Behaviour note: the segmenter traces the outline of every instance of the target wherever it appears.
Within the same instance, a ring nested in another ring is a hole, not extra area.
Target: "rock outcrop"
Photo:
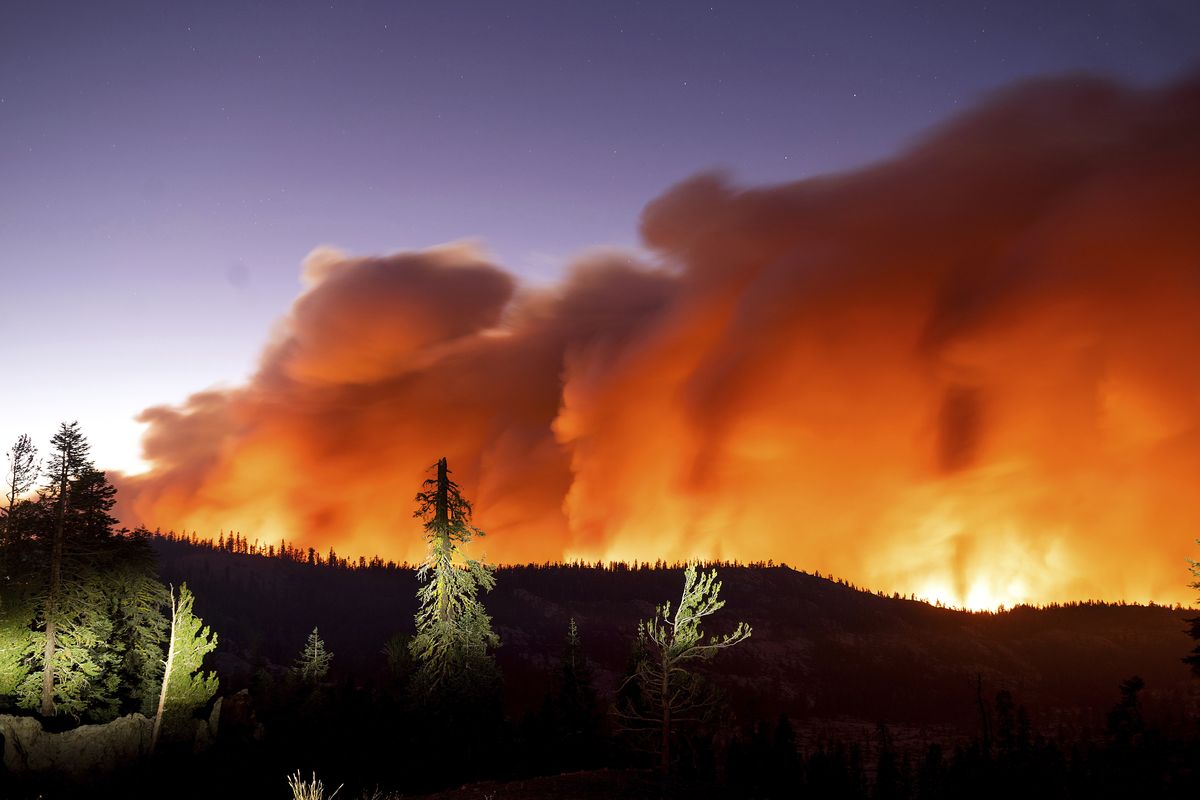
[[[127,766],[143,758],[149,750],[153,721],[140,714],[132,714],[101,725],[84,725],[71,730],[55,733],[45,731],[39,721],[31,717],[0,715],[0,734],[3,738],[3,763],[6,770],[13,775],[53,774],[60,777],[81,781]]]

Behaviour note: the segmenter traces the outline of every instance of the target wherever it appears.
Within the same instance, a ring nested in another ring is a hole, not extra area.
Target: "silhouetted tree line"
[[[198,548],[236,554],[279,559],[309,566],[349,570],[373,570],[412,571],[420,566],[383,558],[378,555],[339,556],[333,547],[324,553],[311,546],[305,547],[283,538],[278,544],[261,542],[258,538],[251,540],[238,531],[220,531],[216,539],[202,536],[195,531],[181,533],[171,530],[156,529],[152,534],[154,538],[169,542],[186,544]],[[703,560],[684,561],[680,560],[630,561],[573,559],[568,561],[545,561],[506,565],[506,569],[552,570],[567,569],[609,572],[637,572],[651,570],[682,570],[691,563],[702,569],[731,568],[762,568],[789,567],[785,562],[776,563],[773,559],[744,561],[733,559]],[[847,582],[841,581],[842,585],[854,586]]]
[[[904,594],[869,588],[832,573],[812,572],[772,560],[705,559],[690,561],[657,559],[624,561],[572,559],[565,561],[547,561],[506,564],[504,570],[555,571],[570,570],[613,573],[636,573],[650,571],[678,571],[693,563],[702,569],[771,569],[780,567],[826,580],[854,591],[870,593],[882,598],[927,603],[933,607],[954,609],[977,615],[990,616],[1018,613],[1024,610],[1067,609],[1082,608],[1159,607],[1182,609],[1182,605],[1167,606],[1150,601],[1143,603],[1094,599],[1040,603],[1020,603],[995,609],[969,609],[947,604],[940,600],[925,600],[914,593]],[[365,570],[395,572],[412,572],[419,566],[374,555],[341,556],[332,547],[325,553],[311,546],[302,546],[283,538],[278,544],[261,542],[258,538],[252,540],[238,531],[220,531],[216,539],[202,536],[196,531],[182,533],[157,529],[151,534],[156,540],[184,544],[207,550],[281,560],[314,567],[344,570]]]
[[[196,532],[178,533],[172,530],[165,532],[154,530],[153,537],[164,541],[187,544],[199,548],[236,554],[283,560],[316,567],[324,567],[347,570],[404,571],[413,570],[413,565],[383,559],[377,555],[368,557],[360,555],[356,558],[341,557],[332,546],[327,553],[321,553],[313,547],[303,547],[282,538],[278,545],[261,543],[258,539],[250,540],[239,532],[220,532],[217,539],[202,537]]]
[[[740,796],[766,798],[844,798],[858,800],[938,800],[954,798],[1177,798],[1194,797],[1200,774],[1200,739],[1195,735],[1167,735],[1143,720],[1139,696],[1145,684],[1135,676],[1119,685],[1117,702],[1107,714],[1105,729],[1088,737],[1070,737],[1039,732],[1009,690],[1000,690],[981,709],[980,729],[974,737],[956,742],[921,740],[899,744],[887,726],[879,725],[873,737],[861,739],[827,739],[806,747],[797,747],[795,730],[786,716],[745,726],[728,750],[728,779]]]

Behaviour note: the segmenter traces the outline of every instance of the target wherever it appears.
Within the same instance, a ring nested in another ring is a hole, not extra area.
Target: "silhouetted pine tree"
[[[4,484],[4,489],[3,526],[0,530],[0,581],[7,583],[11,580],[12,568],[10,559],[25,530],[21,518],[30,511],[30,505],[22,499],[36,484],[39,472],[36,448],[27,434],[21,434],[7,453],[7,465]]]
[[[1189,635],[1197,644],[1188,656],[1183,659],[1185,663],[1190,665],[1194,674],[1200,677],[1200,615],[1187,620],[1190,626]],[[1192,575],[1197,579],[1189,586],[1194,589],[1200,590],[1200,562],[1190,560],[1189,565]],[[1196,540],[1199,545],[1200,540]]]
[[[581,637],[575,619],[570,618],[557,676],[557,693],[554,697],[551,710],[556,749],[561,753],[561,768],[575,769],[597,762],[602,731],[602,718],[594,689],[591,664],[583,650]]]
[[[876,800],[902,800],[907,794],[906,777],[903,773],[890,733],[885,725],[880,724],[877,729],[878,750],[876,764],[876,773],[872,796]]]

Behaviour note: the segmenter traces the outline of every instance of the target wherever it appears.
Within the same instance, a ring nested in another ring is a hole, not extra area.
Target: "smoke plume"
[[[701,175],[671,189],[644,209],[641,232],[652,262],[600,251],[577,263],[557,287],[530,289],[468,244],[366,259],[318,249],[304,264],[305,285],[246,386],[197,393],[181,406],[145,410],[147,474],[121,478],[124,521],[211,534],[234,528],[253,538],[416,560],[424,548],[411,500],[429,464],[446,455],[488,535],[479,545],[491,560],[736,558],[781,560],[879,588],[973,605],[1089,598],[1190,601],[1186,569],[1200,521],[1200,82],[1137,90],[1098,79],[1069,78],[1018,85],[936,130],[895,158],[858,171],[762,188],[738,188],[719,175]]]

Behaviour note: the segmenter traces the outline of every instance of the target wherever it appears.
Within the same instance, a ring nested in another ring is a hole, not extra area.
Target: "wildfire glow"
[[[621,254],[594,254],[553,289],[526,289],[468,245],[363,260],[320,249],[306,264],[306,284],[247,386],[197,394],[184,405],[145,411],[147,473],[122,482],[124,521],[203,532],[238,529],[248,536],[416,561],[423,546],[411,499],[428,465],[446,455],[489,536],[478,547],[494,560],[723,558],[784,561],[871,587],[976,608],[1090,598],[1188,602],[1186,560],[1200,525],[1200,137],[1200,88],[1195,82],[1156,91],[1127,89],[1100,81],[1071,80],[1020,87],[944,127],[900,157],[853,174],[743,192],[710,175],[680,185],[645,208],[642,235],[658,261],[647,266]]]

